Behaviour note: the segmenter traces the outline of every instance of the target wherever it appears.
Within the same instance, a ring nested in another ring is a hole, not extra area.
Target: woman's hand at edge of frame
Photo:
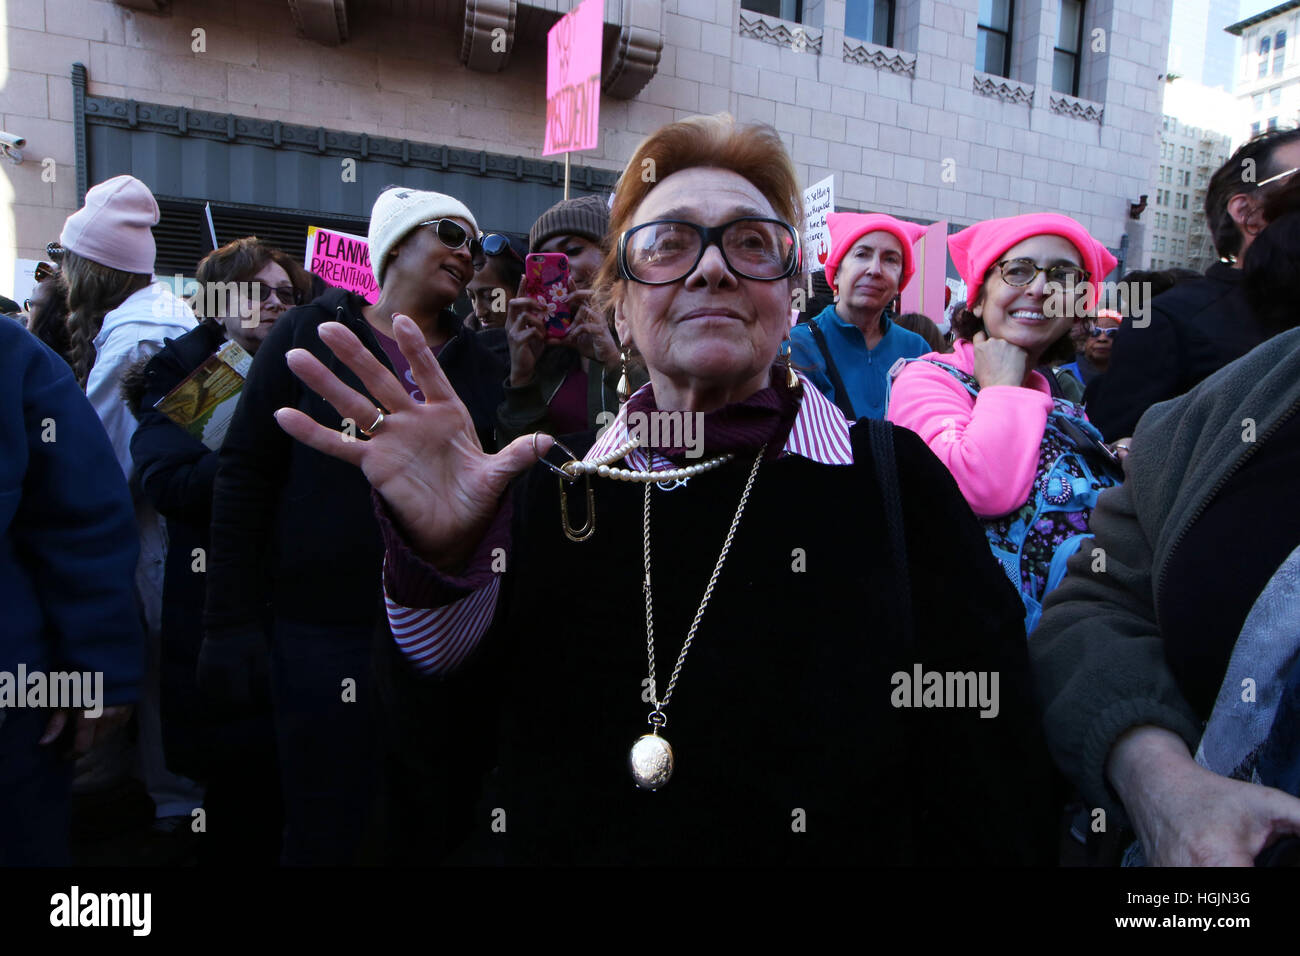
[[[394,336],[426,401],[417,404],[396,377],[344,325],[330,321],[319,326],[320,338],[359,378],[384,409],[384,420],[369,438],[361,437],[380,412],[370,398],[347,386],[306,349],[292,349],[286,362],[303,383],[325,399],[345,421],[342,433],[325,427],[298,409],[284,407],[275,412],[276,421],[290,436],[316,450],[358,466],[391,509],[402,531],[417,554],[443,572],[454,572],[471,556],[497,511],[500,498],[510,480],[551,448],[550,436],[525,434],[493,456],[483,452],[470,414],[453,389],[415,322],[401,314],[394,316]]]
[[[1224,777],[1196,763],[1179,735],[1156,726],[1146,725],[1130,729],[1114,743],[1105,771],[1131,819],[1150,865],[1162,866],[1251,866],[1259,852],[1276,840],[1290,834],[1300,834],[1300,800],[1277,789]]]

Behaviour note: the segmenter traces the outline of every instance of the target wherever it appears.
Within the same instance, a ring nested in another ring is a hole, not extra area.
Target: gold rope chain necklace
[[[647,719],[652,728],[651,732],[640,737],[630,749],[629,766],[637,787],[648,790],[660,789],[669,781],[674,771],[675,761],[673,749],[660,732],[666,725],[667,719],[664,711],[671,698],[698,627],[713,592],[753,486],[767,446],[763,445],[755,459],[718,558],[673,670],[663,700],[658,700],[657,693],[653,623],[653,601],[651,583],[651,555],[650,534],[651,488],[649,482],[645,486],[643,515],[644,577],[643,586],[646,604],[646,628],[650,691],[654,706]]]

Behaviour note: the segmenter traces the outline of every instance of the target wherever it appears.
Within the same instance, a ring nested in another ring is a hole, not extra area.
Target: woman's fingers
[[[385,409],[393,412],[414,407],[414,403],[405,388],[397,379],[360,341],[353,332],[338,322],[321,323],[318,331],[321,339],[361,380],[366,388]]]
[[[989,340],[986,333],[982,331],[978,331],[972,338],[972,344],[978,346]]]
[[[360,467],[364,442],[350,437],[343,433],[327,428],[299,410],[285,407],[277,410],[273,415],[281,428],[292,437],[317,451],[348,462]]]
[[[379,411],[372,400],[345,384],[308,351],[298,348],[289,351],[286,356],[288,366],[300,380],[328,402],[345,421],[350,420],[360,429],[366,428],[375,421]]]
[[[423,333],[415,322],[407,316],[399,313],[394,315],[393,322],[394,337],[400,350],[410,366],[413,378],[425,396],[426,402],[453,399],[459,401],[444,372],[428,345]]]

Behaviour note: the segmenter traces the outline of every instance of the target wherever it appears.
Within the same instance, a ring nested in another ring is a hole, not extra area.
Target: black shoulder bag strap
[[[849,421],[856,421],[858,417],[853,409],[849,395],[832,357],[823,332],[815,320],[807,323],[814,340],[826,363],[828,376],[835,391],[837,399],[836,404]]]
[[[899,478],[895,456],[892,425],[884,421],[866,420],[858,423],[858,427],[867,427],[872,456],[882,500],[882,508],[885,516],[894,572],[896,625],[904,647],[911,647],[913,635],[911,590]]]

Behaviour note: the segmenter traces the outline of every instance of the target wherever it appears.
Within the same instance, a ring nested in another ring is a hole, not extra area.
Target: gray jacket
[[[1089,803],[1124,821],[1123,811],[1104,777],[1105,764],[1114,741],[1132,727],[1151,723],[1179,734],[1194,753],[1202,731],[1200,720],[1180,692],[1167,665],[1156,609],[1168,562],[1186,532],[1232,476],[1285,420],[1300,410],[1300,328],[1270,339],[1177,399],[1155,405],[1141,418],[1125,468],[1125,484],[1103,492],[1090,520],[1096,540],[1071,559],[1068,578],[1048,597],[1043,615],[1029,642],[1051,755]],[[1231,548],[1249,546],[1249,529],[1225,545],[1224,574],[1232,574]]]

